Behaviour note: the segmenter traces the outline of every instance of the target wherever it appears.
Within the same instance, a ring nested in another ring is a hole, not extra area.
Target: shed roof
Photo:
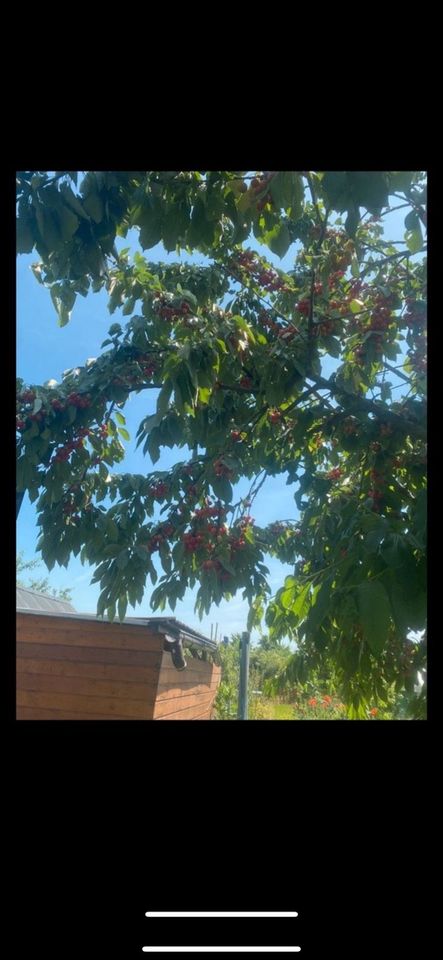
[[[92,613],[78,613],[72,605],[67,601],[62,600],[21,587],[17,587],[17,611],[36,614],[41,613],[54,616],[64,616],[69,619],[97,620],[97,616]],[[196,631],[174,617],[125,617],[123,622],[131,625],[146,626],[150,625],[162,632],[164,632],[188,642],[211,649],[216,649],[217,643],[213,640]],[[109,619],[105,615],[102,619],[105,621]]]
[[[17,610],[24,611],[36,611],[48,613],[75,613],[75,609],[70,602],[23,587],[17,585],[16,590],[16,604]]]

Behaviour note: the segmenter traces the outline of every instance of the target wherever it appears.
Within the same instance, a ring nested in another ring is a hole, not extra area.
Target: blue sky
[[[29,383],[40,383],[53,378],[61,382],[63,370],[78,365],[83,365],[88,358],[98,356],[110,324],[119,321],[124,325],[126,319],[117,311],[111,316],[107,309],[107,292],[77,298],[70,323],[59,329],[48,290],[37,282],[30,268],[38,259],[38,253],[27,254],[17,259],[17,375]],[[165,450],[153,469],[149,456],[144,457],[140,448],[135,451],[135,434],[141,419],[155,409],[156,391],[130,395],[124,411],[131,440],[127,443],[125,460],[114,468],[116,472],[149,473],[151,469],[166,470],[175,462],[187,458],[184,450]],[[183,602],[178,602],[175,611],[165,610],[198,630],[209,635],[212,624],[218,624],[218,634],[228,635],[245,629],[249,606],[241,597],[241,591],[231,600],[211,609],[210,614],[201,621],[193,611],[196,590],[188,592]],[[293,498],[295,487],[286,485],[285,477],[268,478],[254,502],[253,516],[260,525],[299,516]],[[94,612],[100,590],[98,584],[89,584],[94,569],[83,565],[74,557],[67,568],[54,567],[50,574],[50,584],[55,587],[69,587],[72,591],[72,603],[79,612]],[[35,558],[38,535],[35,504],[31,504],[26,494],[17,522],[17,549],[23,551],[26,559]],[[405,210],[400,210],[384,218],[386,239],[403,240]],[[265,248],[260,248],[252,235],[247,246],[260,250],[273,265],[287,270],[292,268],[297,247],[293,244],[282,261]],[[271,588],[274,593],[292,569],[273,559],[266,558]],[[160,244],[145,253],[148,260],[177,261],[177,254],[168,254]],[[148,583],[143,603],[135,608],[128,608],[127,615],[152,615],[148,597],[152,588]],[[139,249],[135,230],[118,246]],[[195,263],[205,263],[207,258],[197,255],[190,257],[183,253],[179,259]],[[237,484],[236,491],[240,496],[246,494],[250,480]],[[44,563],[34,574],[47,575]]]

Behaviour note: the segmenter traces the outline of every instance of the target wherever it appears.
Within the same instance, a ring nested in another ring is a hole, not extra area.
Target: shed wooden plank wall
[[[186,670],[178,672],[173,666],[170,654],[165,652],[162,659],[153,720],[202,720],[211,719],[214,700],[220,680],[221,668],[211,663],[186,656],[187,664]]]
[[[17,719],[119,719],[152,720],[162,657],[163,635],[138,625],[72,619],[61,617],[18,613],[17,621]]]
[[[17,719],[68,720],[164,720],[210,719],[222,669],[210,663],[187,656],[188,667],[180,672],[174,668],[170,654],[163,651],[164,635],[143,626],[34,614],[17,613]]]

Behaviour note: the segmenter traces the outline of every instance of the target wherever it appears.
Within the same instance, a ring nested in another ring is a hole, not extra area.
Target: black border
[[[10,675],[7,727],[13,757],[11,826],[15,838],[12,865],[19,878],[19,904],[14,936],[19,956],[42,947],[47,957],[140,958],[140,938],[146,943],[145,909],[249,909],[298,909],[302,957],[324,957],[332,945],[340,958],[401,956],[425,956],[427,893],[426,854],[432,771],[435,757],[432,740],[437,713],[436,649],[430,640],[429,720],[356,725],[305,723],[270,726],[265,720],[237,728],[230,724],[194,725],[103,722],[27,723],[15,721],[14,643],[8,644]],[[438,361],[435,349],[430,351],[430,384]],[[397,153],[394,166],[420,168],[424,163],[399,162]],[[430,196],[434,194],[434,173],[430,171]],[[263,166],[277,165],[268,156]],[[227,167],[242,165],[238,158]],[[301,165],[316,166],[304,158]]]

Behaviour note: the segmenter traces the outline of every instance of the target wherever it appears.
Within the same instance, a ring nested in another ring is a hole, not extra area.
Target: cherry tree
[[[198,614],[240,591],[249,604],[249,629],[265,621],[270,636],[295,638],[298,648],[285,670],[287,682],[302,683],[311,671],[329,669],[351,716],[364,716],[369,704],[387,702],[394,692],[410,694],[412,715],[424,716],[424,687],[415,695],[418,674],[424,677],[426,650],[426,178],[424,172],[89,171],[78,180],[77,171],[17,172],[17,252],[37,252],[36,279],[48,289],[60,326],[75,320],[75,299],[106,289],[110,314],[120,311],[97,359],[65,372],[61,383],[17,384],[17,489],[35,500],[41,532],[39,548],[48,569],[78,555],[95,569],[92,582],[99,582],[98,615],[123,618],[128,604],[141,603],[149,588],[152,610],[173,607],[196,584]],[[155,390],[155,411],[141,420],[135,440],[149,460],[146,474],[118,472],[129,439],[123,410],[130,394]],[[294,488],[295,517],[263,526],[253,514],[255,498],[268,477],[282,476]],[[151,262],[145,252],[161,241],[166,250],[203,253],[205,264]],[[391,209],[405,207],[404,236],[395,243],[384,239],[383,222]],[[288,565],[288,574],[275,595],[268,584],[267,555]],[[154,469],[163,447],[185,451],[169,471]],[[284,272],[269,265],[267,249],[282,258],[293,247],[293,269]],[[143,254],[115,244],[135,227]],[[242,478],[250,479],[249,495],[236,499],[235,484]],[[251,249],[251,232],[260,248]]]

